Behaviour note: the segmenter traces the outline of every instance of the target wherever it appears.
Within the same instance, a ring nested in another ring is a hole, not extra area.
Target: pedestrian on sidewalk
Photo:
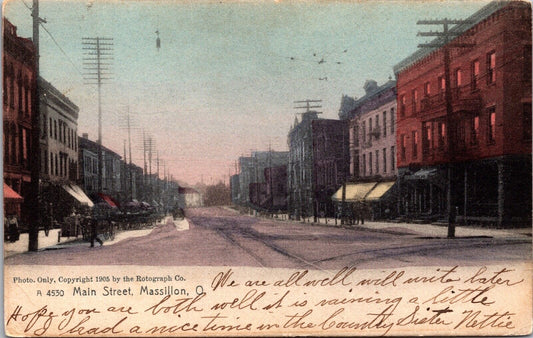
[[[18,227],[18,223],[17,216],[13,215],[9,217],[8,226],[9,241],[11,242],[15,242],[19,240],[20,234]]]
[[[90,247],[94,247],[94,242],[95,240],[99,242],[101,247],[103,244],[103,242],[98,235],[98,222],[96,219],[92,218],[91,220],[90,218],[91,234],[91,240]]]

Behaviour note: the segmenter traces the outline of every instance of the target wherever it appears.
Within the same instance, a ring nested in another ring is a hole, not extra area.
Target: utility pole
[[[30,184],[30,192],[27,196],[30,211],[29,214],[29,230],[28,251],[38,251],[38,239],[39,225],[41,220],[40,213],[40,186],[39,181],[41,161],[40,142],[40,93],[38,81],[40,71],[39,66],[40,51],[39,44],[39,26],[41,22],[46,22],[39,17],[39,0],[33,0],[32,14],[33,34],[33,41],[35,49],[35,81],[34,85],[35,91],[33,97],[33,107],[31,119],[32,128],[31,139],[30,174],[31,181]]]
[[[445,84],[445,96],[446,116],[445,118],[448,156],[447,171],[447,197],[448,219],[448,238],[455,238],[456,211],[453,205],[453,181],[452,176],[455,175],[454,171],[453,154],[455,150],[455,139],[452,135],[452,131],[451,124],[452,120],[451,116],[453,112],[452,101],[451,83],[450,78],[450,48],[471,48],[473,44],[455,42],[451,42],[454,38],[465,33],[460,31],[450,31],[450,25],[466,24],[471,22],[467,20],[456,20],[444,18],[439,20],[419,20],[416,25],[442,25],[443,31],[418,32],[417,36],[429,36],[438,37],[433,42],[418,45],[419,48],[442,48],[443,56]]]
[[[84,70],[88,72],[83,74],[84,78],[87,82],[86,84],[97,85],[98,89],[98,138],[97,142],[98,146],[98,191],[102,191],[102,175],[103,161],[102,138],[102,118],[101,95],[101,90],[102,84],[111,79],[112,74],[109,67],[111,66],[113,58],[113,38],[98,37],[93,38],[83,37],[82,41],[84,53],[86,55],[83,59]]]

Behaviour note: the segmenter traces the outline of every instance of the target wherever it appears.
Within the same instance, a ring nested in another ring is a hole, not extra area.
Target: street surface
[[[345,227],[321,224],[317,225],[299,222],[242,215],[228,208],[194,208],[186,211],[187,220],[174,220],[170,217],[152,229],[139,233],[121,232],[114,241],[90,248],[88,243],[79,241],[53,247],[48,250],[13,255],[5,259],[5,264],[74,265],[134,265],[189,266],[245,266],[318,269],[336,269],[345,266],[355,266],[362,268],[440,265],[477,265],[531,260],[531,231],[509,232],[479,229],[478,236],[474,230],[462,231],[458,230],[456,239],[448,239],[438,234],[427,236],[427,231],[431,226],[365,222],[365,227]],[[446,234],[446,227],[440,227],[442,234]],[[415,230],[425,229],[426,233]]]

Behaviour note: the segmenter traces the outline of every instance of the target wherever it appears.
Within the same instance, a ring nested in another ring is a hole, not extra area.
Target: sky
[[[113,79],[102,85],[102,144],[122,156],[127,135],[127,115],[131,117],[133,162],[143,167],[142,134],[152,136],[155,144],[153,158],[160,157],[160,177],[165,169],[173,178],[192,185],[201,181],[207,184],[228,181],[228,176],[236,173],[236,162],[239,156],[249,156],[251,151],[260,150],[287,151],[287,134],[299,110],[294,101],[309,99],[322,100],[321,118],[337,119],[342,95],[360,97],[364,95],[363,84],[371,78],[381,84],[394,77],[393,66],[417,50],[417,45],[428,40],[417,36],[417,32],[440,28],[416,25],[417,20],[443,18],[464,19],[480,9],[487,1],[229,1],[182,1],[40,0],[40,18],[47,20],[40,29],[40,75],[51,83],[79,107],[78,134],[87,133],[92,141],[98,138],[98,88],[84,80],[82,37],[113,37]],[[3,2],[3,15],[18,27],[18,36],[32,37],[31,0],[8,0]],[[161,49],[156,48],[156,30],[160,33]],[[152,164],[152,173],[156,172],[155,159]]]

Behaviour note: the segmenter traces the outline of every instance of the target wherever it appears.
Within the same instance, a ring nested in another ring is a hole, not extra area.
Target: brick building
[[[4,182],[18,195],[24,199],[19,216],[25,224],[28,220],[28,213],[27,198],[30,191],[30,157],[32,126],[32,118],[34,113],[34,106],[33,101],[36,90],[35,57],[35,48],[31,40],[17,36],[17,28],[4,17],[3,22],[3,55],[2,59],[3,67],[3,138],[4,156],[3,160],[4,174]]]
[[[450,30],[458,35],[454,42],[473,44],[470,48],[450,48],[450,85],[451,92],[450,115],[445,100],[445,79],[443,57],[443,48],[417,51],[395,66],[398,93],[397,132],[397,157],[402,195],[399,205],[399,212],[407,216],[437,218],[448,214],[447,191],[451,188],[451,207],[457,210],[460,222],[487,222],[503,226],[510,223],[529,223],[531,212],[531,4],[519,1],[500,1],[490,3],[467,19],[467,23],[457,25]]]
[[[302,122],[296,121],[288,134],[289,152],[288,179],[288,213],[295,219],[302,217],[317,216],[321,214],[330,215],[334,214],[334,207],[331,197],[348,177],[349,149],[348,120],[319,119],[317,112],[309,111],[302,115]]]

